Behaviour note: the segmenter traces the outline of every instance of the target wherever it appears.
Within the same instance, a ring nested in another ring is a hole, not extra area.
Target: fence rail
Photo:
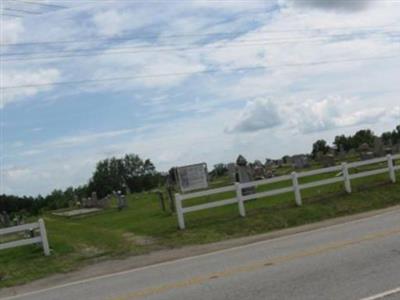
[[[397,155],[388,155],[385,157],[381,157],[368,160],[349,163],[344,163],[341,165],[298,173],[294,171],[292,174],[261,180],[243,183],[236,183],[235,185],[203,191],[187,194],[175,194],[175,201],[177,212],[178,224],[180,229],[185,229],[185,223],[184,214],[196,211],[234,204],[238,204],[239,213],[242,217],[246,216],[246,212],[244,204],[247,201],[259,198],[263,198],[293,192],[296,203],[300,207],[302,204],[301,191],[307,189],[335,183],[342,182],[347,193],[351,193],[351,180],[381,174],[388,173],[390,179],[394,184],[396,181],[396,171],[400,170],[400,165],[396,166],[394,160],[400,160],[400,154]],[[190,199],[218,194],[236,191],[236,197],[234,198],[219,200],[182,208],[183,201]],[[242,192],[244,188],[254,187],[287,181],[291,180],[291,186],[253,194],[244,196]],[[335,177],[301,184],[299,182],[299,178],[303,178],[323,174],[332,173],[339,172]],[[388,167],[351,174],[350,175],[349,169],[356,168],[375,164],[386,163]]]
[[[0,250],[2,250],[21,246],[41,243],[43,248],[44,253],[46,256],[50,255],[50,250],[47,237],[47,234],[44,221],[43,219],[39,219],[38,222],[11,227],[3,229],[0,229],[0,236],[15,233],[26,231],[32,231],[39,228],[40,236],[36,237],[32,237],[27,239],[22,239],[4,243],[0,243]]]
[[[297,173],[297,172],[287,175],[261,180],[244,183],[236,183],[235,185],[187,194],[176,194],[175,200],[177,211],[178,224],[180,229],[185,229],[185,225],[184,214],[201,210],[219,207],[227,205],[237,204],[240,216],[244,217],[246,214],[244,202],[251,200],[287,193],[294,193],[295,202],[298,206],[302,205],[301,190],[342,182],[347,193],[352,193],[351,180],[381,174],[388,173],[390,179],[394,184],[396,181],[396,171],[400,170],[400,165],[396,166],[394,160],[400,160],[400,154],[367,160],[349,163],[342,163],[342,165]],[[233,191],[237,192],[235,198],[224,199],[186,207],[182,207],[182,203],[186,200]],[[271,190],[247,195],[242,195],[242,190],[245,188],[261,186],[286,181],[291,181],[291,186]],[[339,172],[336,177],[300,184],[298,179],[312,176],[330,173]],[[388,165],[384,168],[370,170],[358,173],[350,174],[349,169],[381,163],[384,162]]]

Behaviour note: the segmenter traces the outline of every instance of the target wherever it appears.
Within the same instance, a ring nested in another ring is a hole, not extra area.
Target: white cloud
[[[4,96],[3,100],[0,104],[0,109],[9,104],[13,102],[25,100],[29,97],[36,95],[41,92],[48,91],[54,88],[50,85],[40,86],[42,84],[52,83],[57,81],[60,77],[60,72],[56,69],[41,69],[37,70],[8,70],[4,72],[4,81],[0,87],[4,87],[24,85],[40,85],[38,86],[22,88],[9,89],[3,90]]]
[[[8,19],[2,18],[1,22],[2,30],[1,28],[0,43],[3,44],[11,44],[16,43],[18,42],[20,37],[23,33],[24,31],[24,27],[21,20],[17,19]]]
[[[252,132],[275,127],[281,124],[282,122],[280,115],[276,106],[272,101],[268,99],[259,98],[248,102],[243,110],[234,124],[227,128],[227,132]]]
[[[390,116],[392,110],[382,107],[361,107],[353,105],[359,100],[355,99],[348,99],[341,97],[329,97],[318,101],[313,100],[299,101],[299,103],[285,109],[291,120],[290,125],[302,133],[310,133],[317,132],[339,128],[373,124],[377,123],[381,120]]]
[[[134,25],[138,26],[142,25],[144,20],[139,18],[134,14],[129,11],[107,10],[95,14],[93,17],[93,21],[100,35],[107,35],[112,36],[118,35],[122,33],[126,30],[131,29],[135,27]]]
[[[78,134],[78,135],[62,137],[52,141],[45,143],[44,147],[51,147],[60,148],[78,146],[84,144],[88,144],[104,139],[108,139],[128,134],[136,131],[132,129],[122,129],[120,130],[108,131],[104,132],[94,133]]]

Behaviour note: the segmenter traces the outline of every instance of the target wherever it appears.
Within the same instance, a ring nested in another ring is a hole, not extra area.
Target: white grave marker
[[[208,175],[207,170],[207,166],[205,163],[197,164],[179,167],[177,168],[177,172],[180,188],[182,192],[186,192],[196,190],[208,188],[208,181],[207,179]]]

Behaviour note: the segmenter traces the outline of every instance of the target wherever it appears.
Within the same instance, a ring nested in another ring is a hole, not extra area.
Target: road
[[[232,299],[248,300],[261,299],[290,299],[303,300],[320,299],[351,300],[400,299],[400,211],[393,211],[378,216],[266,241],[199,256],[95,278],[5,299],[44,300],[82,299],[91,300],[121,300],[142,299],[161,300],[171,299],[175,300]]]

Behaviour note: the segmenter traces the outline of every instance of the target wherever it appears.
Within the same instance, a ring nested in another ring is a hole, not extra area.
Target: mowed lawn
[[[231,238],[256,234],[342,216],[400,204],[400,183],[390,184],[387,174],[376,176],[352,181],[353,193],[349,195],[344,192],[343,183],[339,183],[302,191],[303,199],[303,207],[296,207],[293,193],[249,201],[245,203],[247,214],[246,218],[239,217],[237,205],[233,205],[186,214],[185,218],[187,229],[183,231],[177,230],[176,215],[161,210],[157,196],[152,193],[131,194],[128,198],[129,208],[120,212],[113,208],[108,209],[100,213],[82,218],[69,218],[57,217],[48,213],[43,216],[46,222],[52,254],[50,257],[44,257],[41,248],[34,246],[28,246],[0,251],[0,288],[28,282],[54,273],[67,272],[97,261],[112,258],[122,258],[161,249],[213,242]],[[232,194],[227,193],[214,196],[191,200],[186,205],[232,197]],[[273,186],[261,186],[259,190],[288,186],[291,182],[284,182]],[[312,180],[332,177],[335,174],[325,174]],[[216,185],[223,185],[223,179]],[[397,171],[398,180],[400,175]]]

